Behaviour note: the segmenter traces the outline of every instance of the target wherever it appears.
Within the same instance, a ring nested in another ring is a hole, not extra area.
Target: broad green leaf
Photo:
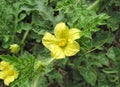
[[[120,12],[112,12],[111,15],[110,19],[109,17],[108,24],[107,23],[108,27],[110,27],[112,31],[116,31],[119,27],[120,19],[120,15],[119,17],[120,13]]]
[[[89,68],[85,67],[82,67],[79,69],[80,73],[87,82],[93,86],[95,85],[97,78],[97,73],[93,70]]]
[[[120,60],[120,49],[115,47],[110,47],[112,48],[109,48],[107,53],[106,54],[109,58],[116,62],[119,62]]]

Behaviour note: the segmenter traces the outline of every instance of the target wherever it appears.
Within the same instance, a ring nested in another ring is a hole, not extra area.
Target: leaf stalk
[[[93,4],[88,7],[87,10],[91,10],[96,8],[97,5],[98,7],[98,5],[100,1],[101,0],[96,0]]]

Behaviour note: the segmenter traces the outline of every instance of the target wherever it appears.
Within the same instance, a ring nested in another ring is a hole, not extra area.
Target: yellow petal
[[[0,70],[2,70],[9,67],[9,63],[4,61],[1,61],[0,64]]]
[[[5,80],[4,81],[5,85],[7,85],[7,86],[12,82],[14,81],[14,76],[7,76]]]
[[[7,86],[8,85],[15,80],[18,76],[18,72],[16,71],[12,68],[11,68],[5,72],[8,72],[6,73],[6,77],[4,78],[4,82]]]
[[[0,79],[3,79],[4,80],[7,75],[7,72],[5,71],[0,71]]]
[[[65,55],[63,49],[56,45],[55,47],[54,45],[52,52],[51,50],[51,55],[54,59],[58,59],[65,58]]]
[[[52,49],[52,47],[55,43],[56,45],[56,37],[55,39],[54,35],[51,34],[47,32],[46,34],[45,32],[44,38],[43,36],[42,41],[43,45],[51,51]]]
[[[68,43],[64,50],[66,56],[72,56],[75,55],[78,51],[79,53],[80,48],[79,44],[75,41],[71,41],[73,42],[68,42]]]
[[[65,23],[61,22],[62,23],[57,24],[54,29],[54,31],[56,38],[66,38],[67,39],[69,34],[69,30]]]
[[[4,61],[1,61],[0,64],[0,70],[1,68],[0,75],[0,79],[4,80],[4,82],[7,86],[8,85],[15,80],[18,76],[18,72],[13,69],[13,65],[9,65],[9,63]]]
[[[81,31],[79,29],[73,28],[69,30],[69,40],[73,40],[72,41],[80,38],[81,37],[80,33]]]
[[[19,73],[16,71],[14,71],[14,77],[15,79],[18,78]]]

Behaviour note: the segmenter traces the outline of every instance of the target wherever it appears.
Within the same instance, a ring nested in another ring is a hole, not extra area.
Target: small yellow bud
[[[8,49],[10,49],[12,53],[18,53],[20,49],[20,46],[17,44],[13,44],[9,46],[11,47]]]

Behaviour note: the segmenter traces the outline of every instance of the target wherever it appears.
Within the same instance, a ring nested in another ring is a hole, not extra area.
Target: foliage
[[[0,61],[4,60],[5,61],[9,62],[14,65],[16,70],[20,73],[18,78],[14,82],[10,83],[9,87],[120,87],[120,29],[120,0],[8,0],[0,0],[0,45],[1,43],[0,52]],[[75,55],[70,57],[66,57],[62,59],[56,60],[52,58],[48,49],[46,49],[42,43],[42,39],[46,32],[54,33],[54,26],[60,22],[65,22],[68,27],[73,28],[77,28],[81,30],[82,35],[80,39],[76,40],[80,46],[80,51]],[[19,52],[14,54],[10,51],[10,47],[12,44],[16,44],[20,47]],[[3,87],[3,83],[0,79],[0,87]]]

